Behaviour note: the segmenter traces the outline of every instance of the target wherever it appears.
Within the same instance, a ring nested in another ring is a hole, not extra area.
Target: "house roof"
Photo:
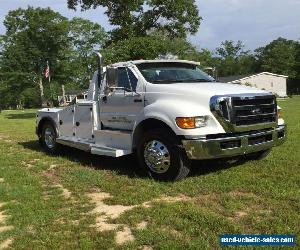
[[[243,79],[252,75],[249,74],[247,75],[239,75],[233,76],[219,77],[219,81],[222,82],[232,82],[238,80]]]
[[[239,82],[239,81],[248,79],[256,76],[263,75],[269,75],[273,76],[278,77],[288,78],[289,77],[285,75],[281,75],[268,72],[263,72],[256,74],[240,75],[235,76],[221,77],[218,79],[222,82],[229,82],[234,83]]]

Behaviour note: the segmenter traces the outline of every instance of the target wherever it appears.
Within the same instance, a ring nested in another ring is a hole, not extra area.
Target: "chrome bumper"
[[[286,133],[285,126],[280,126],[275,129],[264,131],[248,133],[243,133],[235,135],[220,135],[219,139],[217,135],[213,135],[217,138],[210,139],[207,135],[205,139],[186,140],[182,140],[183,146],[186,152],[189,159],[209,159],[218,158],[229,157],[247,154],[260,151],[266,150],[279,145],[283,143],[286,139]]]

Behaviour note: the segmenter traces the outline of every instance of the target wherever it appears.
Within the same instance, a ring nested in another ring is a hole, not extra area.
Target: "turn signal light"
[[[176,122],[177,126],[183,129],[191,129],[205,127],[207,124],[207,116],[201,116],[197,117],[178,117],[176,118]]]
[[[195,118],[178,117],[177,119],[176,117],[176,122],[177,126],[183,129],[191,129],[195,128]]]

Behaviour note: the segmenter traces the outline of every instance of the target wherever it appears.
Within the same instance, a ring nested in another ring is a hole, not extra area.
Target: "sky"
[[[300,40],[300,0],[196,0],[200,15],[203,19],[197,34],[188,38],[197,48],[207,48],[212,50],[219,46],[223,40],[242,40],[247,49],[253,50],[259,47],[264,46],[273,40],[279,37],[296,40]],[[15,9],[19,7],[26,8],[28,5],[36,7],[50,7],[54,10],[59,12],[64,16],[70,18],[77,16],[91,20],[100,24],[108,31],[112,28],[109,24],[103,8],[99,8],[82,12],[79,10],[75,11],[67,9],[67,0],[0,0],[0,35],[5,33],[3,21],[9,10]]]

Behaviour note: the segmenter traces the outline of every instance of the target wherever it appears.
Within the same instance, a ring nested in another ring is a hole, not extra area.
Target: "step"
[[[91,153],[97,155],[107,156],[114,157],[119,157],[130,154],[133,152],[131,150],[127,150],[115,148],[111,148],[111,147],[95,145],[91,147]]]
[[[131,151],[132,147],[132,132],[130,131],[110,130],[96,130],[94,131],[95,139],[95,144],[98,146],[112,148],[117,148],[123,150],[127,150]]]
[[[89,141],[85,140],[83,140],[81,141],[75,138],[63,136],[62,136],[56,139],[57,144],[58,143],[67,146],[79,149],[84,151],[89,152],[91,148],[90,143]]]

